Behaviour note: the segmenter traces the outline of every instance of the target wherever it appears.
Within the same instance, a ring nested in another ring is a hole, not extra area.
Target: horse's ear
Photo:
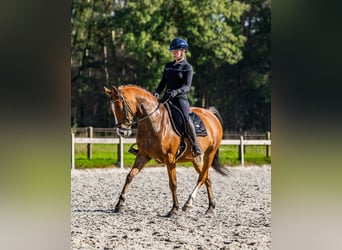
[[[108,89],[109,88],[104,87],[105,93],[109,96],[111,96],[112,90]]]
[[[118,90],[117,86],[113,85],[112,86],[112,90],[116,92],[118,92]]]

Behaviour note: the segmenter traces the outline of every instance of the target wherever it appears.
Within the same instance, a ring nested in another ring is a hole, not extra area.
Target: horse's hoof
[[[208,215],[215,215],[216,214],[215,209],[210,207],[211,208],[208,208],[205,214]]]
[[[170,211],[170,213],[169,211],[165,217],[170,218],[176,217],[178,215],[177,211],[173,210]]]
[[[186,212],[190,212],[192,208],[191,206],[184,205],[182,208],[183,211]]]
[[[114,211],[115,213],[119,213],[123,211],[124,210],[124,206],[119,206],[115,207]]]

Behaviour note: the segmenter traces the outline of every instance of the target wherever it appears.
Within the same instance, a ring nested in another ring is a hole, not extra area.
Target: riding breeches
[[[186,122],[190,119],[189,118],[190,107],[189,103],[187,99],[175,97],[175,98],[172,99],[171,102],[180,109],[184,117]]]
[[[189,114],[190,112],[190,106],[188,100],[181,98],[175,98],[170,101],[179,108],[183,114],[185,122],[185,129],[189,139],[190,140],[192,144],[196,144],[196,135],[194,126]]]

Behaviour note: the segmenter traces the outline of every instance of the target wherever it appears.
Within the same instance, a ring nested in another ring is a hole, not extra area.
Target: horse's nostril
[[[124,132],[118,128],[117,129],[117,133],[119,136],[123,136]]]
[[[131,129],[123,129],[117,128],[117,134],[120,136],[126,137],[131,135],[132,133]]]

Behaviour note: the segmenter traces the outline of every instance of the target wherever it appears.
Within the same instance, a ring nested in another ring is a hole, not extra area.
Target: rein
[[[132,126],[137,123],[146,119],[155,113],[160,107],[161,103],[159,102],[158,101],[158,106],[150,113],[141,118],[136,117],[136,116],[127,102],[123,95],[121,91],[119,89],[119,97],[117,100],[113,101],[111,101],[114,105],[114,103],[119,101],[123,101],[125,114],[125,120],[121,122],[117,122],[119,123],[114,126],[117,127],[122,124],[126,122],[128,122],[130,126]],[[135,116],[136,120],[137,121],[130,120],[128,116],[128,113],[130,113],[134,119]],[[164,102],[163,103],[164,105]]]

